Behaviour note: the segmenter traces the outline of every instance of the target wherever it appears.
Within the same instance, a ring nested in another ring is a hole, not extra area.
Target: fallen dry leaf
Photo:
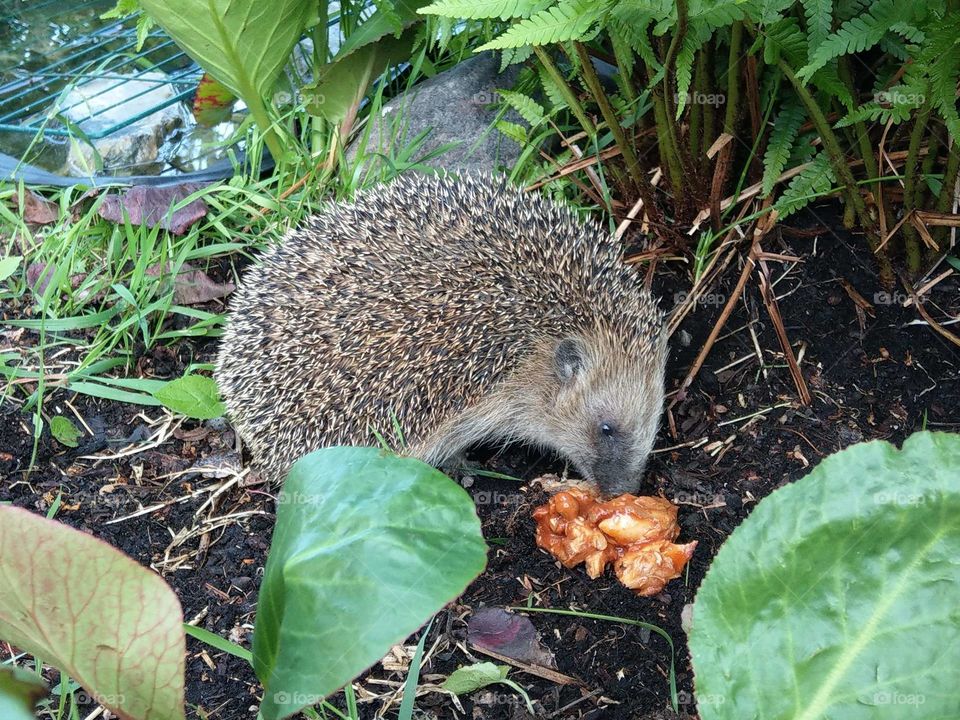
[[[98,210],[100,216],[112,222],[122,223],[126,212],[132,224],[153,227],[157,225],[176,235],[183,235],[188,228],[206,215],[208,208],[203,199],[196,199],[171,213],[171,208],[201,187],[194,183],[182,183],[163,187],[143,186],[134,186],[119,194],[112,194],[105,197]]]
[[[536,630],[528,618],[508,612],[500,608],[486,607],[475,611],[467,622],[468,641],[472,646],[494,651],[500,654],[518,661],[552,668],[556,668],[554,655],[539,642]]]
[[[42,225],[55,223],[59,216],[59,210],[57,205],[45,199],[31,190],[26,189],[23,196],[23,203],[20,207],[19,193],[13,195],[14,203],[26,223],[31,224]]]

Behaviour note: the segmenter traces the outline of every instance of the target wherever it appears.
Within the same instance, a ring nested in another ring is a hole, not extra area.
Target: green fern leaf
[[[538,77],[549,105],[554,110],[566,108],[567,104],[565,97],[553,79],[540,64],[538,67]]]
[[[693,67],[697,51],[707,42],[712,34],[712,27],[702,22],[691,24],[680,50],[677,54],[676,70],[677,86],[677,120],[681,117],[687,104],[691,99],[689,90],[692,82]],[[701,100],[694,98],[695,102]]]
[[[768,27],[766,34],[766,41],[763,45],[764,61],[770,65],[775,65],[781,57],[794,66],[806,61],[808,46],[806,36],[800,27],[797,19],[793,17],[788,17]]]
[[[958,77],[960,77],[960,18],[953,16],[943,19],[929,34],[929,40],[921,52],[918,64],[927,68],[929,79],[929,87],[932,105],[938,110],[955,142],[960,138],[960,114],[958,114],[956,102]]]
[[[687,19],[691,22],[701,22],[712,29],[724,27],[747,17],[748,4],[740,0],[690,0]]]
[[[530,17],[516,23],[500,36],[478,48],[477,52],[493,49],[501,49],[526,45],[544,45],[570,40],[587,38],[592,28],[606,10],[607,2],[594,0],[561,0],[558,4],[534,14]]]
[[[538,6],[542,5],[541,0],[440,0],[418,10],[419,14],[430,14],[459,19],[477,19],[498,18],[502,20],[528,17]]]
[[[609,24],[629,45],[634,52],[641,57],[647,67],[660,71],[662,67],[658,57],[654,51],[647,31],[649,26],[653,21],[653,16],[638,13],[632,14],[622,13],[619,8],[613,11]]]
[[[527,122],[532,126],[536,126],[544,120],[545,114],[544,108],[538,103],[531,98],[519,92],[508,90],[497,90],[507,104],[512,108]]]
[[[525,128],[518,124],[504,120],[500,120],[496,124],[497,129],[505,136],[513,140],[522,146],[527,144],[528,138],[527,132]]]
[[[904,34],[907,28],[913,28],[912,22],[918,3],[901,0],[879,0],[870,6],[866,12],[843,23],[838,30],[826,38],[811,54],[809,63],[798,71],[797,75],[800,79],[809,80],[814,73],[834,58],[850,53],[861,52],[877,44],[890,31]]]
[[[810,165],[792,180],[773,206],[778,212],[780,218],[784,218],[807,206],[810,202],[827,194],[832,189],[835,178],[828,156],[825,152],[820,152],[813,160]]]
[[[764,197],[769,196],[777,179],[785,168],[800,128],[806,117],[803,105],[795,98],[789,96],[778,112],[763,160],[764,170],[762,181],[762,192]]]
[[[808,46],[812,51],[816,48],[830,35],[832,28],[832,13],[833,5],[832,0],[802,0],[804,14],[807,22]]]
[[[508,66],[524,62],[533,54],[532,46],[527,45],[517,48],[506,48],[501,53],[501,58],[500,70],[501,74]]]

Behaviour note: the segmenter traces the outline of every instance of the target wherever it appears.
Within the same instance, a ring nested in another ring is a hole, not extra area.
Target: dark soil
[[[674,639],[681,717],[695,716],[690,664],[680,619],[718,548],[759,499],[801,476],[824,457],[861,440],[884,439],[898,444],[917,428],[960,431],[960,351],[926,325],[916,324],[916,309],[885,303],[863,240],[840,230],[833,207],[825,205],[795,223],[818,233],[780,231],[767,237],[764,249],[806,259],[775,285],[785,326],[795,350],[802,346],[802,368],[814,402],[802,407],[756,284],[752,281],[694,384],[672,411],[677,436],[662,428],[658,452],[651,461],[646,493],[664,495],[680,504],[681,540],[700,542],[687,573],[654,598],[639,598],[608,576],[590,582],[581,569],[567,571],[535,547],[530,511],[547,497],[538,487],[482,478],[470,485],[490,546],[488,570],[435,619],[426,647],[436,646],[422,670],[421,683],[439,683],[457,667],[474,661],[465,654],[467,617],[478,608],[526,605],[579,610],[642,620],[662,627]],[[31,419],[8,402],[0,411],[0,499],[42,514],[62,492],[58,519],[96,535],[162,573],[180,597],[186,618],[220,635],[248,645],[259,584],[269,545],[274,504],[270,489],[242,478],[199,513],[210,492],[171,503],[199,488],[217,488],[240,466],[232,431],[221,423],[183,423],[158,446],[113,459],[102,458],[156,434],[163,412],[79,397],[70,401],[93,431],[77,449],[67,449],[44,434],[33,471],[26,474],[32,451]],[[555,656],[558,670],[583,684],[562,686],[515,669],[511,676],[527,690],[542,718],[670,718],[669,647],[658,635],[634,626],[547,614],[531,614],[542,642]],[[187,669],[189,717],[254,718],[260,687],[244,662],[189,639]],[[446,694],[427,692],[416,699],[424,717],[502,719],[528,717],[522,701],[504,686],[461,698],[461,713]],[[701,305],[674,337],[668,382],[678,386],[714,324],[739,270],[730,270],[714,304]],[[357,689],[363,718],[375,718],[406,673],[377,665],[360,680]],[[160,349],[143,354],[139,367],[142,374],[172,378],[189,362],[212,358],[213,345]],[[490,468],[530,480],[545,472],[564,470],[556,459],[515,451],[485,460]],[[934,287],[927,306],[939,317],[960,315],[960,280],[956,274]],[[674,288],[686,286],[668,275],[660,281],[665,306],[671,306]],[[872,312],[859,311],[844,283],[875,305]],[[106,522],[161,503],[162,508],[112,524]],[[765,366],[762,370],[747,324],[752,324]],[[70,413],[60,396],[45,410]],[[192,528],[196,533],[178,544],[171,539]],[[775,279],[789,266],[771,263]]]

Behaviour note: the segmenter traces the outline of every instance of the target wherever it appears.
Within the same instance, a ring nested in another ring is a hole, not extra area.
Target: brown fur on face
[[[445,425],[427,442],[413,451],[436,465],[444,463],[473,443],[492,439],[513,440],[552,450],[569,460],[583,476],[608,497],[639,491],[642,475],[657,432],[664,399],[665,341],[661,338],[656,346],[630,351],[610,328],[591,328],[562,338],[540,340],[515,373],[488,400]]]
[[[215,372],[234,427],[250,447],[256,464],[273,480],[282,480],[293,461],[316,448],[338,444],[375,445],[378,432],[401,449],[393,428],[401,429],[407,453],[438,465],[483,440],[516,440],[555,449],[608,494],[637,489],[663,402],[663,370],[666,354],[660,314],[636,270],[622,262],[620,244],[605,228],[542,196],[522,192],[500,179],[475,175],[459,178],[408,176],[359,195],[352,204],[336,204],[295,231],[249,270],[234,297]]]

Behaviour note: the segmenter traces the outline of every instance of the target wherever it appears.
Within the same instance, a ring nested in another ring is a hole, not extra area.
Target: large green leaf
[[[879,718],[922,718],[929,720],[960,717],[960,602],[960,435],[921,432],[909,437],[900,451],[882,440],[853,446],[826,459],[806,477],[769,495],[723,544],[697,593],[689,642],[695,675],[699,714],[702,720],[822,720],[873,720]]]
[[[252,96],[266,98],[303,32],[312,7],[310,0],[174,0],[141,0],[141,5],[184,51],[233,93],[247,101]]]
[[[265,689],[261,709],[264,720],[286,717],[346,684],[429,619],[431,615],[456,596],[485,568],[486,550],[473,502],[464,490],[431,466],[375,448],[327,448],[307,455],[292,467],[279,501],[276,526],[260,592],[253,644],[253,666]]]
[[[114,548],[88,534],[18,508],[0,505],[0,638],[39,657],[76,679],[97,701],[121,717],[137,720],[179,720],[183,718],[185,641],[179,600],[161,578]]]
[[[365,95],[370,83],[377,79],[390,65],[398,63],[409,58],[418,32],[418,28],[408,28],[398,37],[387,35],[346,54],[341,53],[336,59],[320,68],[313,83],[302,90],[308,102],[308,109],[312,114],[321,115],[331,122],[337,123],[343,120],[353,108],[357,106]]]

